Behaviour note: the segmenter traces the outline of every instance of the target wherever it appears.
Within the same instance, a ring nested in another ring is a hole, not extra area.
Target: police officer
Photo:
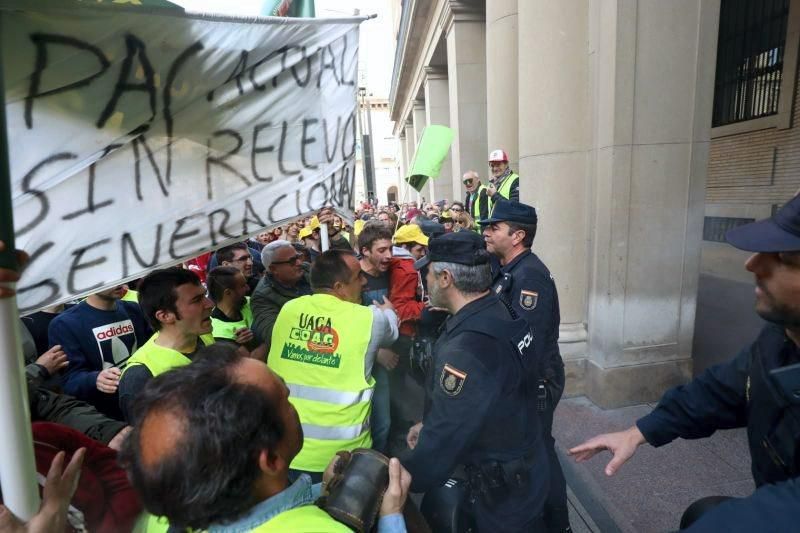
[[[732,229],[725,236],[732,246],[754,253],[744,265],[755,277],[755,310],[767,322],[754,342],[731,361],[710,368],[686,385],[673,388],[664,395],[655,410],[637,421],[633,427],[625,431],[597,436],[569,451],[577,461],[585,461],[601,450],[610,450],[614,456],[605,469],[607,475],[613,475],[635,452],[639,445],[648,443],[657,448],[677,438],[700,438],[709,436],[718,429],[747,427],[753,477],[757,488],[751,496],[741,499],[714,497],[696,502],[684,513],[681,525],[695,531],[796,531],[800,520],[800,337],[800,197],[795,197],[771,218]]]
[[[549,270],[531,249],[537,226],[537,214],[533,207],[515,201],[499,200],[490,218],[481,221],[488,251],[498,260],[493,263],[493,291],[513,309],[514,313],[528,322],[534,335],[534,343],[538,366],[534,369],[538,378],[531,376],[538,395],[537,410],[540,416],[550,467],[550,489],[544,515],[549,531],[570,531],[565,480],[555,450],[555,443],[552,435],[553,413],[563,391],[565,380],[564,367],[558,344],[560,317],[558,296],[555,284]]]
[[[428,256],[417,261],[416,268],[427,268],[426,277],[432,305],[447,310],[450,314],[434,347],[434,367],[428,383],[428,399],[423,422],[413,427],[407,439],[412,453],[402,462],[413,476],[412,491],[422,492],[441,487],[458,465],[464,465],[469,478],[474,517],[478,531],[541,531],[543,526],[541,515],[548,487],[548,466],[537,415],[522,406],[531,404],[533,396],[522,377],[525,360],[533,357],[531,332],[524,320],[512,320],[507,309],[489,289],[491,281],[490,258],[479,235],[473,232],[456,232],[430,240]]]

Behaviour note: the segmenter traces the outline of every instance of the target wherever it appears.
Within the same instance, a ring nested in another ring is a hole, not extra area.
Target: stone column
[[[518,35],[519,60],[519,168],[521,201],[536,206],[539,216],[538,231],[532,248],[548,266],[556,281],[560,300],[561,321],[560,336],[561,350],[567,364],[569,393],[578,393],[587,352],[586,308],[589,252],[587,228],[588,180],[589,165],[588,155],[591,121],[588,97],[588,60],[587,39],[589,2],[576,0],[538,2],[522,1],[518,3],[518,24],[523,30]]]
[[[405,149],[406,165],[407,173],[410,173],[411,167],[413,161],[416,144],[414,135],[413,120],[407,120],[404,127],[406,148]],[[405,197],[405,201],[415,201],[419,202],[420,198],[420,194],[403,180],[403,184],[404,190],[408,189]]]
[[[454,138],[451,150],[452,158],[452,190],[448,197],[452,200],[460,200],[464,198],[465,192],[461,178],[470,169],[482,174],[486,171],[486,157],[488,153],[486,127],[487,112],[486,87],[487,72],[486,65],[486,38],[483,6],[477,6],[451,0],[446,9],[444,32],[446,39],[450,110],[449,114],[450,126],[454,131]]]
[[[425,68],[425,78],[424,83],[426,119],[428,125],[436,124],[437,125],[450,126],[450,111],[448,78],[445,69],[430,66]],[[452,178],[451,151],[442,165],[439,177],[429,180],[430,201],[436,201],[447,198],[452,199]]]
[[[506,150],[509,156],[511,169],[519,169],[518,126],[519,107],[518,99],[518,0],[488,0],[486,4],[486,59],[487,69],[486,84],[487,114],[486,118],[488,147],[489,151],[500,148]],[[478,172],[486,183],[487,166],[486,161]]]
[[[567,363],[569,393],[583,392],[604,408],[656,400],[667,388],[691,378],[691,349],[699,265],[714,79],[719,0],[701,0],[691,9],[668,2],[630,2],[622,0],[575,2],[519,2],[519,50],[536,50],[519,58],[519,86],[525,88],[520,93],[519,131],[521,199],[537,206],[540,218],[534,249],[552,269],[561,299],[561,347]]]
[[[595,129],[591,161],[593,179],[592,196],[595,208],[590,225],[595,259],[590,270],[589,331],[591,355],[587,365],[586,392],[598,405],[615,406],[658,399],[665,389],[692,378],[691,349],[694,325],[709,146],[720,0],[705,0],[678,8],[671,2],[596,1],[590,23],[591,91]]]
[[[405,178],[407,175],[407,156],[406,152],[407,148],[405,129],[402,129],[398,138],[399,151],[398,158],[399,175],[398,184],[399,187],[398,192],[398,202],[402,197],[402,192],[405,185]]]
[[[416,148],[418,145],[423,131],[427,123],[425,101],[421,100],[415,100],[413,106],[412,114],[413,124],[413,138],[409,139],[409,141],[413,141],[413,148],[410,154],[410,163],[416,155]],[[430,194],[427,189],[423,189],[423,192],[418,194],[418,202],[420,202],[422,197],[428,198]]]

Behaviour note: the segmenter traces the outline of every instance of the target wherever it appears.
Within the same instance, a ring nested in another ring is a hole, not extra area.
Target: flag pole
[[[13,514],[26,521],[33,517],[39,510],[40,503],[34,459],[31,423],[23,358],[21,349],[20,324],[16,297],[0,298],[0,483],[4,503]],[[11,192],[11,183],[5,110],[5,94],[2,59],[0,57],[0,238],[5,244],[5,251],[0,252],[0,268],[18,270],[14,248],[14,231]],[[0,10],[0,28],[3,23],[3,15]]]

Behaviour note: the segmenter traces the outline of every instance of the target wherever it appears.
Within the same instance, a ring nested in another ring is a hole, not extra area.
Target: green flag
[[[261,12],[262,16],[296,17],[315,18],[315,7],[314,0],[265,0]]]
[[[428,178],[434,179],[438,176],[442,165],[447,155],[454,136],[453,130],[448,127],[439,125],[429,125],[424,129],[416,151],[409,175],[405,180],[420,193]]]

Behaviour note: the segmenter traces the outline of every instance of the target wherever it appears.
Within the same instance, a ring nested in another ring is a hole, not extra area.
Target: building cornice
[[[409,10],[403,34],[396,53],[401,55],[395,58],[397,66],[389,98],[390,118],[394,123],[394,136],[398,134],[404,119],[411,114],[414,98],[421,90],[426,76],[425,67],[429,65],[438,44],[445,38],[453,23],[460,21],[476,21],[485,19],[485,0],[408,0],[404,7]]]

